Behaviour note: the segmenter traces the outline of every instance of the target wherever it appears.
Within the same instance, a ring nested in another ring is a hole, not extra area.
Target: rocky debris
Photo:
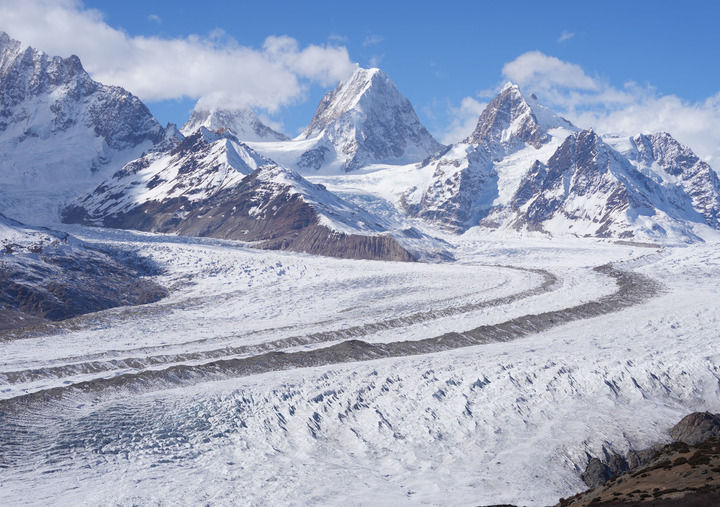
[[[696,412],[685,417],[669,431],[673,440],[686,443],[690,445],[694,445],[707,440],[710,438],[720,437],[720,414],[713,414],[709,412]]]
[[[712,502],[720,499],[720,415],[706,412],[689,414],[670,430],[670,435],[676,441],[667,445],[657,445],[647,449],[629,451],[625,456],[614,454],[603,460],[591,458],[581,478],[592,489],[568,499],[561,499],[559,506],[608,505],[625,505],[629,502],[638,502],[646,505],[717,505]]]
[[[357,68],[351,77],[342,82],[322,99],[309,125],[302,135],[303,139],[318,139],[318,144],[300,156],[298,164],[302,167],[316,169],[330,161],[327,155],[333,148],[345,171],[352,171],[369,164],[379,163],[400,164],[418,162],[441,149],[442,145],[438,143],[420,122],[409,100],[400,93],[395,85],[385,73],[375,68],[369,69]]]
[[[496,342],[510,341],[535,334],[572,321],[595,317],[620,310],[643,302],[659,293],[661,285],[641,273],[623,271],[604,264],[593,269],[597,272],[612,277],[618,286],[617,291],[601,298],[564,309],[522,316],[495,325],[485,325],[463,332],[451,332],[421,340],[392,341],[387,343],[367,342],[357,339],[336,340],[342,337],[335,333],[323,333],[301,337],[288,337],[289,343],[283,339],[277,341],[281,349],[325,341],[336,342],[325,347],[285,351],[266,348],[267,344],[260,345],[253,350],[248,349],[237,355],[227,356],[227,349],[223,353],[222,358],[200,364],[176,364],[164,369],[151,370],[92,380],[22,395],[8,401],[0,400],[0,412],[12,413],[58,397],[64,397],[74,392],[93,393],[98,397],[128,389],[137,391],[152,383],[154,390],[207,381],[292,369],[386,358],[413,356]],[[541,294],[551,289],[557,281],[553,275],[546,273],[544,284],[504,298],[509,301]],[[398,317],[399,324],[407,324],[405,317]],[[348,336],[353,336],[353,331],[349,330]],[[248,352],[258,354],[248,356]]]

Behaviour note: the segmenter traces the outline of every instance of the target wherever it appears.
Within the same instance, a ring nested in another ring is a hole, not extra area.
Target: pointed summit
[[[365,69],[358,67],[352,76],[342,82],[322,99],[310,124],[299,139],[318,139],[316,146],[302,155],[298,163],[301,167],[318,169],[334,160],[339,161],[346,172],[369,164],[378,163],[402,164],[420,161],[442,147],[420,122],[409,100],[401,94],[387,75],[377,68]]]
[[[472,134],[463,142],[482,145],[491,153],[494,160],[502,159],[506,155],[518,150],[526,144],[538,148],[549,141],[548,130],[560,127],[573,131],[578,130],[570,122],[559,116],[546,107],[540,104],[534,94],[529,97],[525,97],[517,85],[508,82],[496,97],[489,103],[481,114],[476,127]]]
[[[190,135],[202,126],[210,130],[229,129],[240,141],[282,141],[289,140],[287,136],[274,130],[263,123],[250,108],[240,109],[206,109],[196,106],[191,116],[180,130],[185,136]]]

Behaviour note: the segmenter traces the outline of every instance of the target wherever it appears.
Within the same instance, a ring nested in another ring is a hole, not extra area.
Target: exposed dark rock
[[[584,473],[581,476],[582,479],[589,487],[594,488],[603,484],[613,476],[608,465],[604,463],[598,458],[592,458],[589,462]]]
[[[714,437],[720,437],[720,414],[713,414],[709,412],[696,412],[685,417],[670,430],[670,434],[674,440],[693,445]]]

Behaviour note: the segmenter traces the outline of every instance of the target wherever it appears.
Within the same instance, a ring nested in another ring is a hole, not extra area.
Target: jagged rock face
[[[428,219],[457,231],[463,231],[482,222],[486,225],[496,226],[499,222],[496,218],[485,220],[490,213],[498,209],[497,201],[500,196],[500,181],[502,176],[495,167],[506,158],[516,152],[529,149],[534,152],[553,139],[550,129],[560,128],[554,135],[567,135],[577,129],[569,123],[538,103],[535,97],[526,98],[516,85],[508,84],[485,108],[472,135],[463,141],[438,154],[423,161],[419,171],[432,171],[429,185],[424,188],[412,188],[403,194],[401,205],[412,215]]]
[[[304,139],[320,138],[324,148],[332,147],[343,164],[345,170],[350,171],[372,163],[408,163],[420,161],[443,148],[420,122],[411,104],[398,90],[386,74],[378,69],[358,69],[351,78],[342,82],[322,99],[310,124],[302,135]],[[321,160],[316,152],[311,156],[300,159],[299,165],[306,168],[319,166],[317,161],[326,162],[325,152]]]
[[[489,154],[483,147],[474,145],[456,145],[446,152],[426,162],[425,166],[433,170],[431,185],[425,189],[413,188],[403,194],[401,203],[409,214],[427,219],[447,227],[452,230],[461,231],[476,224],[488,211],[497,194],[497,175],[493,170],[493,166]]]
[[[651,135],[638,135],[630,139],[633,149],[627,154],[630,159],[651,170],[659,168],[664,174],[660,174],[661,178],[671,185],[679,185],[690,196],[694,208],[703,215],[707,224],[714,228],[720,228],[720,180],[714,170],[687,147],[681,144],[667,133],[658,133]]]
[[[527,98],[522,94],[517,85],[507,84],[502,90],[486,107],[481,114],[474,132],[464,142],[470,144],[478,144],[484,146],[492,156],[494,160],[500,160],[505,156],[527,145],[539,148],[551,139],[547,130],[558,127],[562,127],[571,130],[576,130],[574,126],[538,103],[534,95]]]
[[[212,110],[205,110],[196,108],[181,130],[184,135],[190,135],[202,127],[212,131],[223,129],[228,129],[241,141],[282,141],[289,140],[287,136],[272,129],[263,123],[251,109],[231,110],[216,109]]]
[[[84,182],[92,179],[95,173],[103,174],[113,170],[163,139],[164,131],[141,101],[121,88],[103,85],[90,79],[76,56],[66,58],[52,57],[12,39],[6,33],[0,33],[0,150],[4,154],[0,163],[0,182],[8,194],[4,199],[6,206],[22,196],[22,191],[34,191],[36,199],[64,192],[71,192]]]
[[[91,193],[77,200],[63,210],[63,221],[67,222],[195,236],[204,236],[253,242],[259,248],[286,249],[330,256],[395,260],[414,260],[413,256],[385,232],[385,228],[372,216],[328,191],[324,187],[310,183],[298,174],[260,156],[229,133],[219,134],[201,128],[197,133],[177,143],[170,151],[150,154],[130,163]]]
[[[634,237],[633,220],[639,215],[653,216],[660,208],[672,218],[686,218],[693,213],[689,200],[681,195],[668,195],[662,187],[637,171],[623,156],[604,143],[592,130],[570,135],[546,164],[535,162],[517,190],[510,205],[516,214],[513,223],[515,227],[542,231],[549,221],[557,219],[582,225],[583,235],[626,237]]]

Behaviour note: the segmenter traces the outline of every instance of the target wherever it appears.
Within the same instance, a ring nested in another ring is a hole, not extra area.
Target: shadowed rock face
[[[677,182],[692,200],[693,207],[703,216],[707,224],[716,229],[720,227],[720,180],[715,172],[707,163],[703,161],[689,148],[681,144],[668,133],[657,133],[652,135],[639,135],[631,138],[632,149],[628,157],[648,167],[656,164],[668,174],[676,178]]]
[[[484,109],[473,132],[464,142],[470,144],[475,144],[485,147],[495,160],[499,160],[527,144],[537,149],[550,140],[549,129],[561,127],[571,130],[577,130],[572,124],[538,103],[534,94],[526,98],[521,92],[517,85],[507,84],[501,91]]]
[[[0,331],[24,327],[50,321],[58,321],[84,314],[119,306],[143,304],[159,300],[167,294],[164,288],[145,276],[158,273],[157,268],[147,260],[127,251],[96,250],[78,242],[66,235],[49,231],[26,234],[32,242],[20,244],[5,240],[0,251]]]
[[[633,220],[637,215],[654,216],[659,210],[674,220],[700,219],[688,196],[665,188],[639,171],[622,155],[603,142],[591,129],[570,135],[556,151],[546,164],[536,161],[520,184],[510,204],[515,216],[512,223],[514,227],[535,230],[543,230],[545,222],[558,217],[570,221],[585,222],[588,235],[600,237],[633,237],[635,233]]]
[[[68,58],[52,57],[10,38],[7,34],[0,32],[0,116],[0,133],[13,122],[29,122],[31,114],[27,111],[15,108],[37,97],[51,96],[48,119],[51,132],[66,130],[78,124],[92,128],[98,136],[102,137],[111,149],[125,149],[147,141],[156,142],[161,140],[163,130],[143,103],[136,97],[121,88],[109,86],[93,81],[84,69],[78,57],[74,55]]]

